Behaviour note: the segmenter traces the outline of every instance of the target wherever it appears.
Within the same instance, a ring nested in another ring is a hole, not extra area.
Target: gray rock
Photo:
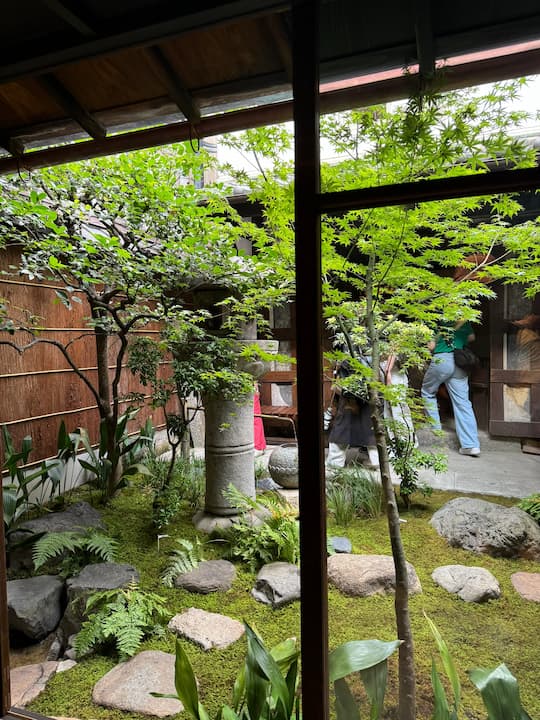
[[[365,597],[376,594],[385,594],[395,592],[395,573],[393,560],[392,556],[377,555],[335,554],[328,558],[328,575],[330,583],[346,595],[361,597]],[[407,567],[409,586],[409,595],[423,592],[415,570],[411,564],[407,562]]]
[[[33,534],[72,531],[83,531],[89,528],[104,529],[100,513],[87,502],[82,501],[72,505],[66,510],[62,512],[46,514],[41,517],[23,522],[20,526],[21,530],[12,534],[12,542],[16,543],[29,537],[29,533],[22,530],[29,531]],[[10,553],[10,566],[13,571],[17,571],[21,569],[29,569],[33,568],[32,557],[32,544],[25,546]]]
[[[352,553],[352,546],[351,542],[347,537],[334,536],[329,538],[330,543],[332,548],[335,553]]]
[[[56,673],[64,672],[76,666],[78,664],[72,659],[69,659],[58,662]]]
[[[224,560],[211,560],[201,562],[194,570],[177,576],[174,581],[175,586],[183,588],[191,592],[202,594],[207,594],[220,591],[223,592],[230,589],[236,577],[236,570],[234,566],[231,562]]]
[[[255,585],[251,592],[252,595],[256,600],[265,604],[271,605],[275,608],[281,607],[300,598],[300,573],[299,569],[296,565],[285,562],[273,562],[262,567],[257,576]]]
[[[449,565],[436,568],[432,575],[433,580],[447,591],[456,594],[464,601],[480,603],[499,598],[501,594],[499,583],[489,571],[481,567],[474,567],[459,565]]]
[[[65,646],[68,636],[75,634],[80,630],[82,623],[87,617],[85,609],[88,597],[94,592],[104,590],[110,590],[127,586],[131,581],[139,582],[139,572],[131,565],[106,562],[86,566],[77,576],[68,579],[66,583],[68,604],[60,625],[59,632],[60,638]]]
[[[116,666],[97,682],[93,689],[92,698],[93,702],[104,707],[159,717],[165,717],[179,713],[183,710],[183,705],[179,700],[168,698],[156,698],[149,694],[155,692],[170,694],[175,694],[174,677],[174,669],[175,659],[174,655],[158,651],[143,651],[129,660]]]
[[[172,632],[193,642],[198,645],[206,651],[215,648],[224,648],[241,638],[245,631],[243,624],[237,620],[220,614],[208,612],[197,608],[191,608],[187,611],[176,615],[170,620],[168,627]]]
[[[540,527],[527,513],[516,507],[506,507],[482,500],[470,498],[457,498],[448,502],[434,514],[430,522],[434,529],[453,546],[497,557],[540,559]]]
[[[49,575],[43,575],[24,579],[7,581],[7,597],[9,625],[10,629],[23,633],[26,637],[35,640],[42,639],[56,628],[62,616],[62,596],[64,584],[60,577]]]
[[[59,639],[55,637],[49,648],[47,655],[46,660],[52,661],[58,660],[62,651],[62,645]]]
[[[24,707],[37,697],[45,688],[48,681],[56,672],[58,662],[47,661],[46,662],[18,667],[13,669],[10,674],[11,696],[11,700],[12,706],[21,708]]]
[[[522,571],[512,574],[511,581],[516,591],[524,599],[535,602],[540,602],[540,573],[531,573]]]

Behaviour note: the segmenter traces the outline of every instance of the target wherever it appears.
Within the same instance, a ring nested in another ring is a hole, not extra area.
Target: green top
[[[467,343],[467,339],[474,331],[470,323],[468,321],[456,330],[449,329],[437,335],[436,340],[436,344],[434,350],[434,354],[452,352],[454,348],[462,349]]]

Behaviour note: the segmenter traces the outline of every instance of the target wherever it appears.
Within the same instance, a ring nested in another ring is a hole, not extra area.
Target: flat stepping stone
[[[252,596],[259,602],[270,605],[276,609],[296,600],[300,600],[300,572],[298,567],[292,563],[282,562],[273,562],[262,567],[257,576],[255,585],[251,592]]]
[[[174,581],[174,585],[194,593],[205,594],[216,592],[224,592],[230,589],[236,577],[236,570],[234,566],[231,562],[224,560],[211,560],[209,561],[202,561],[196,568],[189,572],[178,575]]]
[[[24,707],[37,697],[44,690],[49,679],[56,673],[57,667],[57,662],[51,661],[13,668],[10,673],[11,693],[11,701],[13,706],[21,708]]]
[[[191,608],[185,612],[174,616],[168,624],[168,628],[177,635],[193,642],[206,651],[215,648],[225,648],[238,640],[245,632],[243,624],[237,620],[220,614],[208,612],[198,608]]]
[[[535,602],[540,602],[540,573],[530,573],[521,571],[512,574],[511,581],[515,589],[522,598]]]
[[[104,707],[159,717],[165,717],[179,713],[184,709],[181,701],[171,698],[156,698],[149,694],[153,692],[175,694],[174,675],[175,656],[161,651],[143,651],[126,662],[120,663],[99,680],[94,687],[92,695],[93,702]]]
[[[384,555],[335,554],[328,558],[328,577],[331,584],[346,595],[358,597],[365,597],[377,594],[395,593],[395,574],[393,557]],[[407,568],[409,584],[409,595],[423,592],[414,567],[407,561]]]
[[[328,539],[332,548],[335,553],[352,553],[352,546],[351,542],[348,538],[339,536],[333,536]]]
[[[440,586],[449,592],[455,594],[464,601],[480,603],[499,598],[501,594],[500,586],[496,578],[486,568],[460,565],[449,565],[436,568],[432,574],[433,580]]]
[[[440,535],[446,539],[451,546],[486,554],[495,557],[522,558],[536,560],[540,559],[540,526],[524,511],[516,507],[507,507],[482,500],[470,498],[457,498],[448,502],[433,515],[430,523]]]
[[[64,583],[58,576],[50,575],[41,575],[24,579],[12,580],[7,582],[7,598],[9,629],[22,633],[26,637],[33,640],[40,640],[45,637],[56,628],[62,616],[61,598],[63,591]]]

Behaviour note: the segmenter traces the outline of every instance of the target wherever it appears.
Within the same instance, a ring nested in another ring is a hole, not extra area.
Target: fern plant
[[[167,587],[172,587],[174,580],[178,575],[186,573],[196,568],[203,559],[202,554],[202,542],[196,537],[195,544],[186,539],[178,539],[177,542],[181,547],[173,550],[170,554],[170,559],[168,564],[161,576],[162,583]]]
[[[251,571],[256,571],[264,564],[279,560],[296,564],[299,560],[299,527],[297,519],[297,510],[280,495],[272,492],[258,494],[256,499],[250,498],[231,485],[226,492],[227,498],[231,504],[239,509],[240,516],[223,535],[227,546],[226,555],[232,559],[238,559],[248,564]],[[254,514],[263,518],[258,522],[252,518]]]
[[[32,554],[34,565],[36,571],[47,562],[59,556],[63,556],[60,567],[60,574],[66,576],[74,574],[86,565],[98,562],[110,562],[115,559],[119,542],[92,527],[81,534],[75,531],[55,532],[47,533],[35,541]]]
[[[134,655],[143,640],[149,635],[164,634],[163,624],[169,619],[170,615],[163,598],[157,594],[139,589],[136,583],[132,582],[125,588],[96,592],[89,597],[86,606],[86,612],[90,615],[75,638],[75,648],[78,655],[83,655],[100,646],[113,643],[121,661]]]

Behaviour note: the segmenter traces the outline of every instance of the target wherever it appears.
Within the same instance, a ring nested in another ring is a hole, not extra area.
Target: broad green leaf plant
[[[300,652],[295,638],[289,638],[268,650],[259,634],[244,621],[247,643],[247,650],[244,663],[235,681],[230,705],[225,703],[217,713],[216,720],[289,720],[301,718],[300,700],[298,695],[299,673],[298,665]],[[335,649],[329,656],[330,681],[334,683],[337,720],[360,720],[360,706],[353,696],[345,678],[358,673],[365,687],[370,707],[369,713],[370,720],[378,720],[382,717],[387,675],[387,660],[399,645],[399,641],[385,642],[375,640],[347,642]],[[154,697],[173,697],[181,701],[187,714],[195,720],[209,720],[209,716],[200,699],[194,670],[181,641],[176,639],[175,679],[176,694],[168,695],[152,692]]]

